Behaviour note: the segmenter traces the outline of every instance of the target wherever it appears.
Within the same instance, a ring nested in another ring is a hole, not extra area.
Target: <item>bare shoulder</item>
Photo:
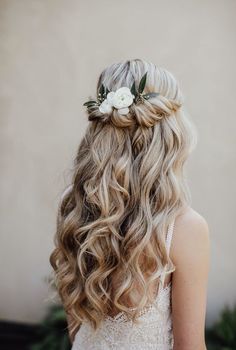
[[[194,252],[199,254],[199,250],[203,252],[205,250],[206,252],[209,248],[210,239],[209,226],[207,221],[204,216],[203,216],[191,207],[187,207],[183,213],[177,217],[176,216],[174,231],[171,253],[173,261],[180,260],[182,256],[184,258],[185,254],[189,255],[194,256]]]
[[[176,345],[175,349],[206,349],[204,337],[205,331],[205,317],[206,311],[207,289],[209,266],[209,229],[208,224],[205,218],[191,207],[186,207],[188,208],[176,218],[170,254],[175,267],[172,277],[172,309],[173,323],[174,341]]]

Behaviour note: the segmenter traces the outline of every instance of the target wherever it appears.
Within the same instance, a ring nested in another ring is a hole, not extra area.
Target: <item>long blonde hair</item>
[[[123,86],[131,87],[134,81],[137,87],[142,76],[147,72],[147,79],[144,93],[159,92],[158,96],[130,106],[128,115],[120,115],[115,108],[110,115],[102,114],[98,108],[92,108],[88,114],[89,124],[77,152],[74,162],[72,181],[64,193],[59,206],[55,239],[55,248],[50,257],[50,262],[54,270],[56,286],[65,310],[72,320],[71,333],[75,332],[82,322],[89,321],[95,330],[113,307],[125,313],[135,321],[139,312],[150,299],[153,282],[160,282],[160,274],[165,265],[167,273],[173,272],[175,267],[166,251],[165,240],[167,229],[172,220],[190,203],[191,198],[184,172],[184,163],[195,146],[197,138],[194,126],[183,110],[183,99],[178,83],[171,73],[149,62],[139,59],[132,59],[113,64],[103,70],[99,77],[97,85],[97,93],[103,83],[111,92]],[[124,299],[133,299],[131,294],[137,283],[140,289],[139,305],[131,311]],[[113,284],[115,280],[119,282],[115,289]]]

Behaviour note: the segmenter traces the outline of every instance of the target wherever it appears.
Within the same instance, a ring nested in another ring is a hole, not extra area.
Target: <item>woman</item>
[[[180,88],[172,74],[150,62],[139,59],[134,59],[113,64],[102,71],[97,83],[97,98],[86,102],[89,124],[76,155],[72,182],[63,195],[59,208],[54,250],[49,259],[55,272],[56,285],[68,318],[68,327],[73,350],[115,349],[202,350],[206,349],[204,335],[209,257],[209,231],[207,221],[190,206],[190,195],[184,174],[184,164],[196,143],[195,130],[183,111],[183,103]]]

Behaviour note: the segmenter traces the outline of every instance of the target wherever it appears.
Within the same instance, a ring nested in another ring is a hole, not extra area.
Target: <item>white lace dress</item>
[[[142,310],[139,315],[140,325],[134,324],[129,320],[123,312],[119,312],[115,317],[107,316],[105,320],[95,334],[89,323],[83,323],[76,334],[74,340],[73,345],[71,350],[147,350],[172,350],[174,345],[172,328],[171,305],[171,281],[168,285],[160,289],[153,303]],[[174,225],[174,222],[169,226],[166,239],[167,250],[169,254]],[[164,282],[165,276],[165,271],[163,271],[162,278]]]

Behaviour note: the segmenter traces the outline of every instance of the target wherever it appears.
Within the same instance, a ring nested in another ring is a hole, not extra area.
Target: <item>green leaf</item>
[[[88,101],[83,104],[83,106],[87,106],[95,104],[97,104],[97,102],[93,100],[89,101]]]
[[[156,97],[161,94],[159,93],[151,92],[153,93],[148,93],[143,95],[144,98],[147,99]]]
[[[146,83],[147,73],[147,71],[141,79],[139,85],[138,92],[141,94],[143,91]]]
[[[110,92],[108,88],[106,86],[105,91],[105,92],[106,97],[109,92]]]
[[[98,92],[98,101],[101,103],[106,97],[107,91],[109,91],[102,83],[101,85]]]
[[[135,81],[132,85],[131,90],[130,90],[132,94],[136,97],[137,95],[136,87],[135,86]]]
[[[101,96],[102,97],[104,95],[105,89],[104,85],[102,83],[99,90],[100,97]]]

